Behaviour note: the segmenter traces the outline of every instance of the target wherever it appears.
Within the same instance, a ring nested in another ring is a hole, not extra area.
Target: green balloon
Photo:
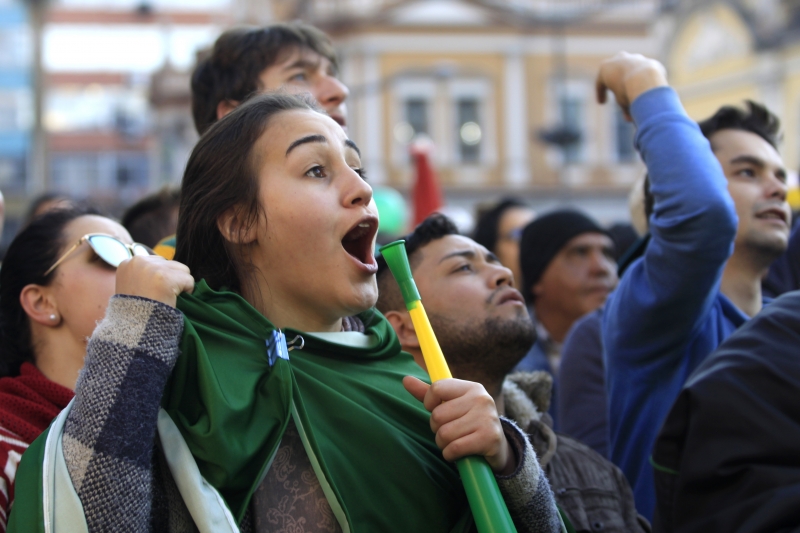
[[[405,200],[401,194],[395,189],[387,187],[375,187],[373,191],[373,195],[379,214],[379,233],[389,235],[399,235],[405,231],[407,218],[407,208]]]

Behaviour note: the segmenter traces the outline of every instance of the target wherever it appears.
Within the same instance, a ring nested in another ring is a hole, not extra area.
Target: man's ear
[[[233,206],[220,215],[217,220],[217,227],[225,239],[230,242],[235,244],[244,245],[253,243],[257,237],[257,229],[258,224],[252,220],[252,216],[244,213],[244,209],[240,206]]]
[[[55,326],[61,323],[61,318],[54,300],[47,288],[36,284],[29,284],[23,288],[20,294],[20,302],[23,309],[28,316],[30,320],[45,326]]]
[[[403,350],[414,349],[419,349],[420,345],[412,322],[408,311],[393,311],[386,312],[384,316],[391,324],[397,335]]]
[[[234,110],[240,103],[239,101],[231,100],[223,100],[218,103],[217,110],[217,120],[222,118]]]

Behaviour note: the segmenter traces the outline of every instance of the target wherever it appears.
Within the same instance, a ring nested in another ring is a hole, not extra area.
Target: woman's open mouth
[[[357,224],[347,232],[342,240],[342,245],[345,251],[359,263],[368,273],[376,273],[378,268],[374,256],[373,242],[378,229],[378,220],[374,217],[365,217]]]

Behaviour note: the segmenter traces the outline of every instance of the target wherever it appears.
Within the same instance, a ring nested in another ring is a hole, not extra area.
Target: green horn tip
[[[406,251],[404,240],[398,240],[383,246],[380,250],[381,254],[385,259],[389,268],[399,285],[403,299],[407,306],[421,299],[412,275]]]

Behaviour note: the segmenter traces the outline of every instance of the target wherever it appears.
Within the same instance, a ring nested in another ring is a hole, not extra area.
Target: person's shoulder
[[[602,307],[585,315],[576,321],[571,328],[565,341],[565,345],[572,337],[580,338],[582,339],[588,336],[599,336],[601,330],[603,318],[603,309]]]
[[[747,321],[729,337],[707,358],[686,383],[686,388],[696,388],[718,380],[728,382],[734,374],[739,374],[751,382],[755,372],[772,371],[777,368],[792,372],[800,371],[800,364],[795,355],[795,348],[800,342],[800,291],[792,291],[777,298],[767,305],[754,317]]]
[[[775,298],[764,298],[764,307],[761,313],[752,319],[755,320],[762,316],[769,316],[772,318],[779,317],[783,319],[794,321],[800,323],[800,290],[794,290],[783,294]]]

